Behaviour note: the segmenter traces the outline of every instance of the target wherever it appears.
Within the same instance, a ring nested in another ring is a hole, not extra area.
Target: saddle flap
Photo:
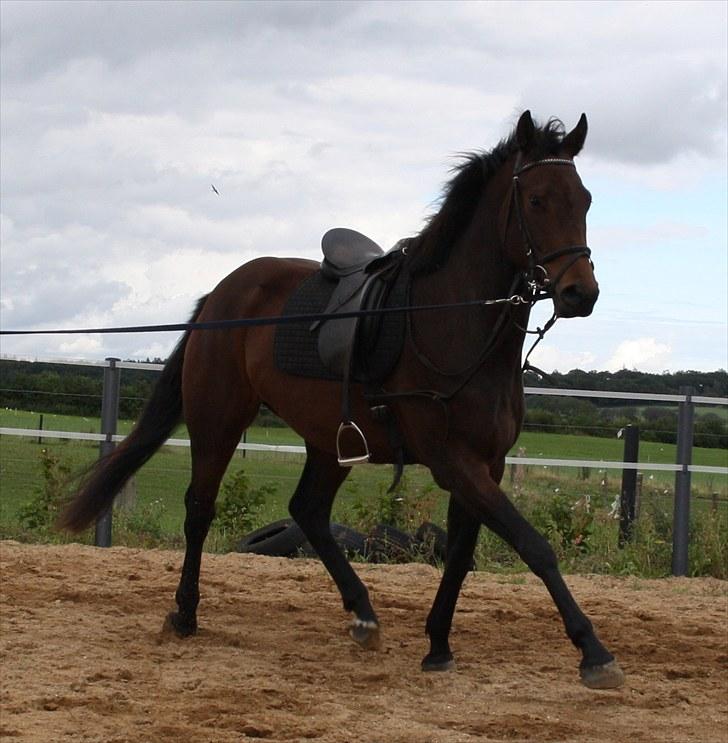
[[[319,325],[318,346],[320,356],[325,366],[336,374],[344,375],[347,360],[352,352],[360,318],[329,319]],[[361,310],[365,307],[367,298],[375,281],[374,277],[369,277],[361,272],[354,272],[350,277],[341,279],[333,293],[325,312],[330,313]]]
[[[384,254],[383,249],[371,239],[354,230],[346,228],[335,228],[326,232],[322,239],[322,249],[324,256],[321,268],[323,273],[327,278],[338,279],[360,269],[368,263]]]

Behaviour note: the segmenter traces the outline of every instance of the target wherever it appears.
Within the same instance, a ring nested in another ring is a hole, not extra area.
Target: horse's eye
[[[535,196],[531,196],[529,199],[531,206],[536,207],[540,206],[541,205],[541,201],[539,197]]]

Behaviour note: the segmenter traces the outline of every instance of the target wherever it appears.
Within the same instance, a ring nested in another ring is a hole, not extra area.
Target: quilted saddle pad
[[[389,313],[381,316],[361,318],[357,335],[352,380],[359,382],[381,382],[391,373],[399,358],[405,337],[406,321],[405,313]],[[341,376],[334,374],[326,368],[320,358],[318,350],[318,324],[313,329],[311,320],[303,322],[279,325],[276,330],[274,351],[276,364],[281,371],[298,376],[330,380],[341,380]],[[283,315],[324,313],[335,287],[335,283],[325,279],[318,270],[302,282],[289,298],[284,308]],[[405,306],[408,299],[409,275],[405,270],[399,270],[387,290],[384,306],[389,307]]]

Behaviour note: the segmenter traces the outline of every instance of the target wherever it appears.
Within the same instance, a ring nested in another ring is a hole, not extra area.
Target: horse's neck
[[[520,372],[521,354],[524,338],[523,328],[527,327],[529,307],[497,304],[486,308],[474,306],[455,310],[444,310],[430,318],[418,318],[414,320],[416,334],[427,346],[428,355],[445,369],[463,368],[489,346],[495,346],[487,359],[488,368],[494,370],[496,366],[502,374],[510,377]],[[494,220],[474,219],[453,249],[449,259],[436,271],[414,279],[412,295],[415,304],[452,303],[506,298],[513,294],[517,271],[498,250],[498,237],[487,223]]]

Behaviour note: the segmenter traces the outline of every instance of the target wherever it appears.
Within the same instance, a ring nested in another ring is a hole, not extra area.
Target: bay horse
[[[600,293],[586,243],[586,216],[591,199],[576,170],[573,158],[581,151],[588,130],[585,114],[568,134],[557,118],[539,127],[526,110],[512,133],[491,150],[467,155],[445,187],[439,208],[419,234],[405,240],[401,258],[408,277],[410,306],[471,303],[448,311],[411,313],[398,362],[381,386],[404,442],[408,461],[427,465],[439,487],[449,493],[447,560],[426,625],[430,646],[421,666],[426,672],[454,668],[449,638],[456,601],[472,560],[481,523],[503,538],[545,585],[562,617],[567,636],[581,653],[580,678],[588,688],[614,688],[625,680],[616,659],[603,645],[562,579],[552,547],[515,508],[500,486],[507,453],[518,437],[524,413],[521,357],[530,310],[536,298],[549,298],[558,317],[589,316]],[[166,625],[181,637],[196,632],[202,546],[215,513],[214,505],[221,479],[243,433],[263,402],[304,438],[307,453],[304,468],[288,508],[337,585],[346,611],[353,614],[349,634],[364,648],[379,646],[379,623],[365,587],[332,537],[329,524],[333,499],[350,470],[337,461],[336,433],[340,420],[341,380],[305,378],[281,371],[274,361],[275,327],[265,326],[186,331],[172,354],[134,430],[109,456],[99,461],[61,517],[61,526],[78,532],[107,509],[127,479],[150,458],[182,420],[187,424],[191,445],[191,480],[185,496],[185,556],[176,595],[177,611],[169,614]],[[314,260],[265,258],[249,261],[226,277],[196,307],[193,322],[279,316],[293,291],[320,267]],[[372,418],[363,385],[354,381],[350,391],[352,417],[360,423],[374,463],[393,463],[395,455],[386,427]],[[472,300],[506,298],[502,303],[473,305]]]

